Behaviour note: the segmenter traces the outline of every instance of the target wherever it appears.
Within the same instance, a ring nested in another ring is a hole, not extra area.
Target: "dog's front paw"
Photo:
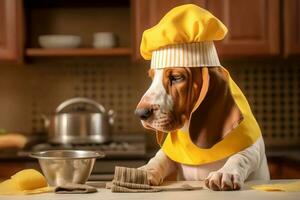
[[[206,187],[212,190],[219,191],[220,191],[239,190],[242,186],[243,182],[240,175],[236,173],[232,173],[215,171],[216,172],[211,172],[205,180],[205,183]]]

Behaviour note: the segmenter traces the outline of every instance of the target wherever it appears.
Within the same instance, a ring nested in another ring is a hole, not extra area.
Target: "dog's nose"
[[[152,114],[152,110],[151,109],[143,108],[137,108],[135,111],[135,113],[140,119],[145,120],[149,118]]]

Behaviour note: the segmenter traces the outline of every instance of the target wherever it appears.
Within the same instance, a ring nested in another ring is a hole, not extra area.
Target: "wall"
[[[27,65],[19,66],[0,65],[0,128],[4,128],[10,131],[19,131],[28,134],[37,134],[43,131],[43,121],[41,115],[53,113],[57,105],[66,99],[78,96],[82,96],[92,98],[104,105],[108,109],[116,110],[117,116],[116,125],[113,130],[113,134],[125,133],[138,134],[146,132],[142,127],[138,119],[134,116],[133,112],[138,101],[150,82],[146,75],[148,63],[132,64],[129,58],[108,58],[64,59],[45,59],[29,61]],[[247,97],[263,131],[267,145],[293,145],[300,144],[300,96],[299,85],[300,73],[299,62],[282,60],[268,61],[258,61],[246,61],[224,62],[234,79],[244,92]],[[147,135],[153,139],[152,134]]]
[[[139,65],[132,65],[129,58],[100,59],[91,58],[85,59],[55,59],[44,61],[33,61],[23,66],[1,66],[0,77],[0,89],[1,93],[0,104],[0,126],[11,131],[18,131],[28,133],[39,132],[43,131],[43,121],[41,115],[53,113],[56,107],[63,101],[70,98],[80,96],[92,98],[104,105],[105,108],[114,110],[117,114],[116,125],[112,133],[138,133],[143,131],[137,119],[133,114],[134,109],[148,82],[146,77],[142,76],[136,76],[136,74],[146,75],[147,68]]]
[[[267,146],[280,145],[290,146],[300,144],[300,90],[299,92],[300,84],[300,63],[296,61],[289,61],[277,60],[275,60],[250,62],[244,63],[245,62],[224,63],[232,66],[230,70],[235,81],[241,88],[249,101],[251,108],[259,123]]]

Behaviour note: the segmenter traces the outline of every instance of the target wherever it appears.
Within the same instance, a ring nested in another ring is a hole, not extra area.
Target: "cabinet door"
[[[209,0],[206,7],[228,27],[228,33],[224,40],[220,42],[216,42],[217,49],[221,57],[255,56],[268,55],[274,55],[279,54],[279,0],[221,0],[223,1],[215,0]]]
[[[22,163],[20,162],[0,161],[0,183],[1,181],[1,180],[5,180],[9,178],[13,175],[19,171],[20,171],[26,168],[26,166]]]
[[[0,61],[16,61],[18,62],[22,60],[22,55],[23,47],[22,43],[23,33],[23,25],[22,4],[22,0],[0,0]]]
[[[133,60],[137,60],[141,59],[139,49],[143,31],[157,24],[160,20],[168,11],[177,6],[185,4],[192,3],[196,4],[200,6],[204,6],[206,1],[207,0],[133,0],[131,1],[133,17],[132,19],[133,21],[133,40],[132,38],[133,44]]]
[[[285,0],[284,3],[284,14],[283,12],[284,20],[284,52],[285,56],[292,55],[300,54],[300,0]]]

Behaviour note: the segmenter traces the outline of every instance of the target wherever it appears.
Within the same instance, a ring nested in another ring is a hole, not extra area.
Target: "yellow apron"
[[[224,159],[236,153],[237,153],[250,146],[261,136],[261,131],[252,113],[249,105],[243,93],[231,78],[227,70],[222,67],[226,75],[231,93],[234,100],[243,115],[243,119],[235,129],[230,132],[219,142],[210,148],[206,149],[200,148],[193,143],[188,132],[183,132],[179,130],[168,134],[162,145],[162,149],[169,158],[179,163],[189,165],[200,165],[209,163]],[[192,113],[196,110],[203,100],[208,89],[208,85],[209,77],[207,68],[204,68],[203,73],[203,83],[201,92],[198,100],[192,112]],[[161,133],[157,133],[158,144],[160,144],[162,137]]]

